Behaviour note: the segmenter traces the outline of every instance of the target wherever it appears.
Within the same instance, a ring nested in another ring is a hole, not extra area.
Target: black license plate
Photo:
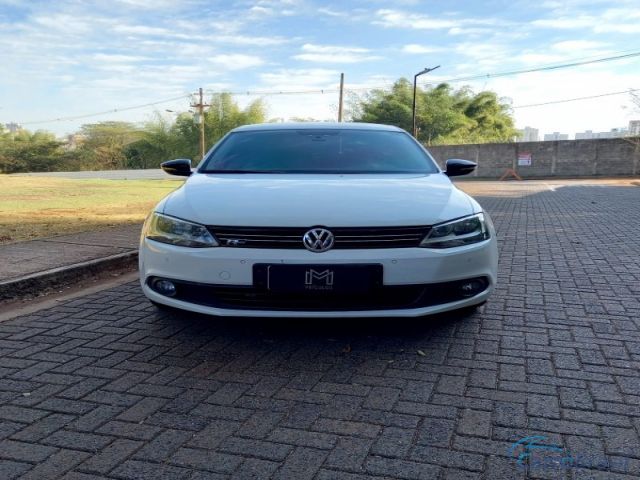
[[[323,294],[324,293],[366,293],[382,285],[383,271],[382,265],[376,264],[341,265],[294,265],[272,264],[256,264],[253,269],[254,283],[256,287],[262,288],[275,292],[302,292]]]

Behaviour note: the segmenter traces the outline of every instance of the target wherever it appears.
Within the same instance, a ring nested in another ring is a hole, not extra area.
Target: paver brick
[[[39,444],[34,444],[11,440],[5,440],[0,443],[0,458],[26,462],[41,462],[45,460],[51,455],[56,452],[56,449],[52,447]]]
[[[85,452],[70,450],[60,450],[52,455],[44,461],[40,463],[27,473],[20,478],[23,480],[36,480],[56,478],[61,476],[73,468],[87,458],[90,454]]]
[[[297,447],[287,458],[278,471],[277,470],[272,478],[275,480],[282,480],[294,478],[301,480],[312,479],[324,461],[328,454],[326,451],[303,447]]]
[[[630,480],[640,475],[640,265],[635,239],[640,238],[640,197],[638,187],[588,186],[581,184],[549,188],[542,182],[465,182],[461,187],[479,191],[478,201],[493,217],[500,247],[499,281],[490,300],[473,315],[454,313],[416,320],[271,320],[213,319],[181,312],[161,313],[142,296],[137,281],[85,296],[0,324],[0,478],[65,478],[69,480],[149,478],[183,479],[312,478],[321,480],[456,479],[584,479]],[[608,458],[608,469],[535,470],[519,469],[511,448],[518,439],[539,434],[572,454]]]

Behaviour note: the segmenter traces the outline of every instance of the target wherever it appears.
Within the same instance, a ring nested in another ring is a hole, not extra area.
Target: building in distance
[[[554,132],[550,134],[545,134],[543,138],[544,141],[568,140],[569,138],[568,134],[563,134],[558,132]]]
[[[523,130],[519,130],[520,134],[517,140],[519,142],[535,142],[539,141],[539,129],[527,126]]]

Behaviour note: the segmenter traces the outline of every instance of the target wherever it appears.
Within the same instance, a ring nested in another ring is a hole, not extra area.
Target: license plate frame
[[[383,285],[383,266],[379,264],[254,264],[253,269],[254,286],[275,293],[302,293],[318,295],[337,294],[361,294],[370,292]]]

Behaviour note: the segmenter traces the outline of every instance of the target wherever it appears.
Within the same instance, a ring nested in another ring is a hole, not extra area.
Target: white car
[[[448,160],[444,173],[425,149],[405,131],[391,126],[351,123],[253,124],[232,130],[212,148],[194,171],[188,159],[173,160],[162,164],[165,172],[189,177],[184,184],[161,201],[144,223],[139,254],[140,280],[144,294],[157,305],[222,316],[293,317],[414,317],[478,305],[486,301],[496,282],[498,254],[495,231],[489,216],[475,200],[455,187],[448,177],[472,172],[476,165],[466,160]]]

